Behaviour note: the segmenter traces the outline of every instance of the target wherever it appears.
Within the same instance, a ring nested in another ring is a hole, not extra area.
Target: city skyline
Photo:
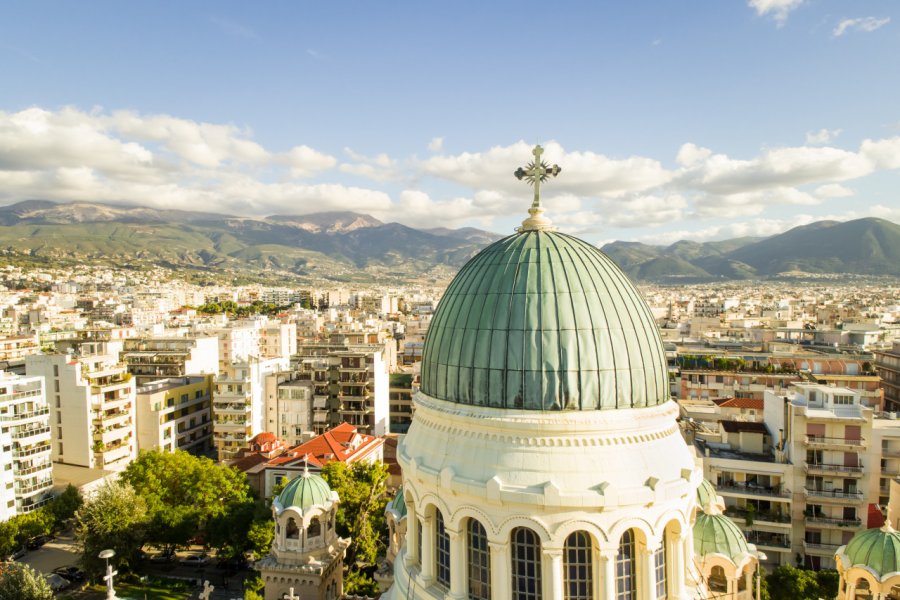
[[[598,244],[615,239],[660,243],[772,234],[816,220],[877,216],[900,222],[900,201],[891,194],[900,179],[900,114],[892,102],[900,87],[889,74],[900,53],[897,8],[887,2],[755,0],[727,4],[549,7],[536,3],[436,6],[267,5],[265,12],[238,4],[125,6],[40,3],[0,8],[0,71],[10,83],[0,107],[0,205],[35,198],[126,203],[253,216],[347,209],[414,226],[475,226],[506,234],[525,216],[531,193],[511,176],[539,141],[563,173],[544,188],[548,214],[561,229]]]

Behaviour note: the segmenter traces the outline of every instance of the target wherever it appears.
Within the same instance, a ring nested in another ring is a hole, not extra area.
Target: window
[[[449,587],[450,583],[450,540],[445,528],[443,516],[439,510],[436,510],[435,529],[435,551],[436,575],[438,583],[442,584]]]
[[[593,600],[592,567],[592,544],[590,536],[585,532],[573,532],[565,541],[563,557],[564,591],[566,600]]]
[[[490,552],[486,533],[482,525],[476,519],[469,519],[467,528],[469,599],[474,600],[490,600],[491,596],[490,585]]]
[[[287,539],[299,539],[299,529],[294,518],[290,517],[287,523],[286,530],[286,535],[285,533]]]
[[[636,591],[636,552],[634,535],[632,530],[627,530],[623,535],[620,541],[618,553],[616,559],[616,600],[636,600],[637,596]]]
[[[315,517],[311,519],[309,526],[307,530],[307,538],[313,538],[318,537],[321,533],[321,525],[319,519]]]
[[[715,592],[727,592],[728,586],[727,579],[723,567],[719,566],[713,566],[708,581],[709,590]]]
[[[516,600],[537,600],[542,598],[542,583],[540,542],[536,534],[529,529],[520,527],[513,530],[511,534],[512,598]]]
[[[662,544],[653,554],[653,568],[655,569],[656,587],[656,598],[661,599],[666,597],[667,582],[666,559],[666,542],[664,537]]]

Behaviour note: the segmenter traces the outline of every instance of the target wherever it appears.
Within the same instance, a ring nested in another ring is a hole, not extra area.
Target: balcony
[[[51,478],[47,478],[30,484],[15,485],[16,496],[27,496],[42,492],[52,488],[53,483]]]
[[[245,414],[250,412],[251,406],[249,402],[246,403],[242,402],[222,403],[216,402],[213,405],[213,412],[216,414]]]
[[[50,453],[51,449],[50,443],[46,441],[46,443],[28,448],[14,448],[12,453],[14,458],[22,458],[45,453]]]
[[[790,526],[792,521],[791,516],[787,514],[763,512],[756,512],[748,513],[748,510],[730,507],[725,509],[725,515],[734,520],[739,526],[746,527],[752,527],[753,524],[759,524],[785,526]],[[748,526],[746,522],[749,515],[752,520],[752,524]]]
[[[0,402],[6,403],[10,401],[17,401],[26,398],[33,397],[37,397],[41,396],[41,389],[39,389],[16,392],[5,394],[0,395]]]
[[[103,397],[94,398],[92,402],[92,409],[96,411],[107,411],[119,409],[122,409],[130,405],[131,399],[128,395],[124,397],[119,397],[111,399],[107,399]]]
[[[21,479],[42,471],[47,471],[52,469],[52,463],[48,461],[48,462],[32,466],[22,468],[14,469],[14,479],[16,478]]]
[[[816,542],[808,542],[804,540],[803,545],[805,553],[813,555],[833,557],[839,547],[839,545]]]
[[[98,414],[95,413],[93,423],[97,425],[101,425],[106,428],[129,424],[131,419],[131,413],[127,411],[112,411],[107,413],[105,412]]]
[[[117,447],[107,449],[101,452],[101,460],[104,467],[117,462],[123,459],[130,458],[131,454],[131,449],[128,445],[124,444]]]
[[[747,541],[761,548],[766,548],[780,550],[788,550],[792,547],[790,539],[787,535],[778,533],[772,533],[756,531],[751,531],[746,534]]]
[[[45,406],[28,412],[12,413],[0,415],[0,422],[2,422],[14,425],[28,421],[49,414],[49,407]]]
[[[21,444],[25,444],[33,442],[38,437],[44,436],[50,432],[50,428],[48,425],[44,427],[39,427],[19,430],[12,433],[11,438],[17,441]]]
[[[807,515],[806,518],[807,523],[820,525],[825,527],[848,528],[857,528],[862,525],[862,521],[859,519],[852,519],[834,518],[821,515]]]
[[[885,457],[900,458],[900,447],[894,447],[886,448],[882,447],[882,456]]]
[[[773,497],[790,498],[791,492],[780,487],[781,486],[774,487],[764,486],[739,482],[729,482],[716,484],[716,490],[721,493],[728,495],[735,494],[746,496],[754,496]]]
[[[865,440],[861,439],[855,439],[808,435],[806,437],[806,444],[811,447],[832,448],[839,447],[844,448],[859,449],[865,447]]]
[[[804,488],[807,496],[827,500],[858,502],[864,500],[864,493],[857,491],[831,490]]]
[[[863,466],[850,466],[834,464],[823,464],[805,463],[805,469],[808,474],[839,475],[849,477],[861,477],[863,474]]]

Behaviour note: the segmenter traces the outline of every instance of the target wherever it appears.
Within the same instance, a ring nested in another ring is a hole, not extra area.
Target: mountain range
[[[845,222],[821,221],[794,228],[780,234],[764,238],[747,237],[704,243],[681,241],[665,246],[619,241],[606,244],[601,248],[632,277],[643,280],[669,281],[763,278],[788,274],[847,274],[881,276],[900,276],[900,226],[884,219],[865,218]]]
[[[216,274],[252,274],[266,280],[327,279],[342,281],[396,280],[440,281],[452,276],[467,259],[502,235],[473,228],[443,228],[417,229],[395,223],[385,223],[365,214],[350,212],[326,212],[303,215],[274,215],[262,218],[249,218],[204,212],[82,202],[58,203],[33,199],[0,208],[0,252],[8,259],[34,264],[106,264],[138,268],[161,266],[195,277]],[[867,218],[846,222],[820,221],[765,238],[746,237],[703,243],[683,240],[667,246],[615,241],[601,248],[634,279],[662,282],[686,282],[775,277],[787,273],[825,273],[900,276],[900,226],[884,219]]]

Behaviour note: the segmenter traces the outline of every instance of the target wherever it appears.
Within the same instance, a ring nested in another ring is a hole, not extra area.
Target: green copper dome
[[[493,243],[468,262],[455,277],[439,304],[427,333],[421,369],[422,392],[437,399],[470,405],[533,410],[592,410],[654,406],[669,400],[667,368],[663,346],[653,316],[639,292],[614,262],[592,245],[566,234],[539,229],[523,231]]]
[[[722,514],[710,514],[699,512],[693,528],[694,548],[697,555],[702,556],[717,553],[725,555],[734,560],[744,553],[749,553],[749,547],[744,535],[735,523]]]
[[[286,485],[276,500],[280,510],[288,508],[295,508],[303,512],[313,506],[321,506],[333,501],[333,492],[327,483],[321,476],[305,473],[293,479]]]
[[[396,512],[399,519],[407,515],[407,508],[405,500],[405,494],[401,485],[394,498],[389,504],[389,508]]]
[[[697,502],[701,510],[706,511],[710,504],[717,504],[717,492],[715,486],[710,481],[703,479],[697,490],[696,497],[697,495]]]
[[[882,528],[878,529],[870,529],[857,533],[846,546],[844,553],[851,563],[847,567],[860,565],[868,567],[881,577],[888,574],[900,571],[900,533],[890,528]]]

